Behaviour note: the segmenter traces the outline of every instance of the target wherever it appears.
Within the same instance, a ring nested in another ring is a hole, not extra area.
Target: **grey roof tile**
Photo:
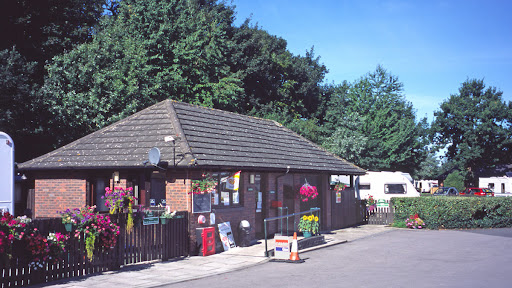
[[[143,161],[147,159],[148,150],[154,147],[160,148],[162,161],[172,162],[172,145],[164,141],[165,136],[177,136],[181,139],[176,142],[176,158],[178,167],[188,167],[195,162],[198,167],[227,167],[284,170],[289,166],[291,170],[302,171],[324,171],[339,174],[364,174],[364,170],[326,151],[274,121],[242,115],[220,110],[202,107],[170,100],[165,100],[122,120],[73,142],[47,154],[21,164],[20,169],[51,169],[128,168],[139,168],[144,167]]]

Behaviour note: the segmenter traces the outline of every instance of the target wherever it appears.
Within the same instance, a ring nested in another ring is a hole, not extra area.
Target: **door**
[[[287,211],[283,209],[283,213],[285,213],[290,214],[295,213],[295,202],[296,196],[291,185],[283,185],[283,197],[284,195],[283,207],[288,207]],[[286,228],[286,223],[283,224],[283,234],[285,234],[286,229],[288,226],[288,231],[294,231],[295,227],[294,226],[295,222],[293,217],[289,217],[291,218],[288,218],[288,225]]]
[[[264,238],[264,221],[266,213],[266,190],[263,184],[266,181],[262,181],[262,174],[251,174],[250,176],[251,180],[249,181],[249,185],[247,189],[247,193],[255,193],[255,220],[254,227],[257,238]]]

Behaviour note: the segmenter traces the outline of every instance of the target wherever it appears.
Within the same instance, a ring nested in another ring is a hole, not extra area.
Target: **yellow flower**
[[[312,216],[311,214],[308,218],[309,221],[312,221],[314,218],[313,214]]]
[[[319,220],[318,216],[315,216],[315,221],[318,222]]]
[[[304,221],[308,219],[308,216],[306,215],[305,214],[302,218]]]

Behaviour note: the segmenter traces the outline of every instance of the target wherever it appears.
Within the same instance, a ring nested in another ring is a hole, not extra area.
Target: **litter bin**
[[[250,238],[250,224],[247,220],[243,220],[240,222],[239,229],[239,246],[242,247],[246,247],[250,246],[251,239]]]

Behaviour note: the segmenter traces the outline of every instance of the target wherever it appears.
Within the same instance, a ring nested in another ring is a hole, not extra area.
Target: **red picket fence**
[[[47,264],[36,270],[30,267],[23,259],[22,255],[14,255],[8,263],[0,263],[0,269],[1,287],[15,287],[50,282],[55,280],[87,275],[93,273],[116,270],[125,265],[154,260],[166,260],[189,255],[188,212],[177,212],[177,218],[167,220],[167,224],[141,225],[136,225],[129,234],[126,230],[126,215],[121,215],[116,220],[120,226],[120,235],[115,247],[104,251],[96,251],[93,260],[89,261],[86,256],[85,243],[84,239],[70,238],[66,248],[67,253],[63,256],[62,260],[55,264]],[[30,224],[37,228],[44,235],[50,232],[57,232],[66,233],[60,218],[36,219]]]

